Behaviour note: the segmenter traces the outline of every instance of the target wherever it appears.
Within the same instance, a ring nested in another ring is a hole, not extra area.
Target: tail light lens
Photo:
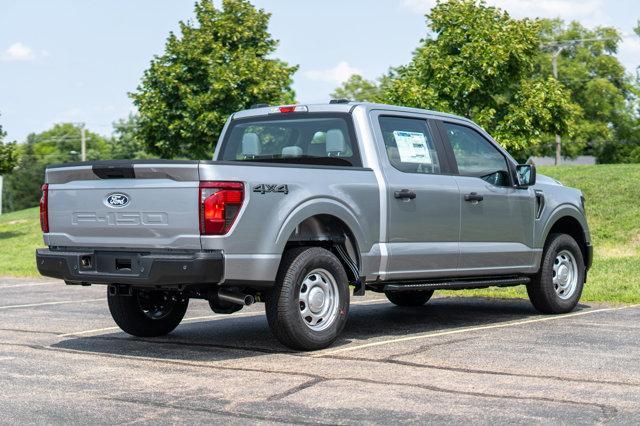
[[[42,193],[39,205],[40,207],[40,220],[41,228],[43,233],[49,233],[48,210],[48,184],[42,184]]]
[[[199,195],[200,207],[200,231],[201,235],[224,235],[230,230],[242,206],[244,198],[244,185],[240,182],[216,182],[206,181],[200,183],[200,191]]]

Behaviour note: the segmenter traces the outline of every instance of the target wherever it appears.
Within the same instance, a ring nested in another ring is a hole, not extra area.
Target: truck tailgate
[[[193,249],[201,249],[199,226],[198,195],[198,161],[161,161],[155,160],[135,161],[110,161],[89,163],[67,166],[56,166],[47,169],[49,233],[45,235],[45,243],[50,246],[67,247],[83,247]]]

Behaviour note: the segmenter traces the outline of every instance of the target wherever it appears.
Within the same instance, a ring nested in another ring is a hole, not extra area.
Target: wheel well
[[[335,253],[345,268],[345,270],[351,282],[358,282],[360,277],[358,272],[354,271],[351,265],[348,264],[348,260],[338,251],[342,249],[354,265],[357,271],[360,271],[360,260],[357,242],[353,233],[349,227],[340,219],[332,215],[324,214],[320,214],[308,218],[302,221],[294,230],[286,243],[285,250],[293,246],[307,245],[310,246],[321,246]]]
[[[547,242],[549,235],[556,233],[561,233],[571,235],[578,244],[581,250],[585,264],[587,261],[587,244],[584,230],[578,220],[570,216],[564,216],[556,221],[551,228],[547,237]]]

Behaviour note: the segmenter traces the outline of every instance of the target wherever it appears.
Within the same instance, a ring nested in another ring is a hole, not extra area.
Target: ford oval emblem
[[[111,194],[105,199],[106,204],[110,207],[116,207],[114,208],[124,207],[128,205],[130,201],[128,196],[124,194],[120,193],[113,193],[115,194]]]

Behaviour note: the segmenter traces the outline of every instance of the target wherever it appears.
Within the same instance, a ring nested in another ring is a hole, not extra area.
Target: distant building
[[[596,156],[579,156],[573,159],[569,158],[563,158],[561,164],[562,165],[596,165]],[[542,166],[555,165],[555,157],[535,157],[531,156],[527,161],[528,164],[532,164],[536,166]]]

